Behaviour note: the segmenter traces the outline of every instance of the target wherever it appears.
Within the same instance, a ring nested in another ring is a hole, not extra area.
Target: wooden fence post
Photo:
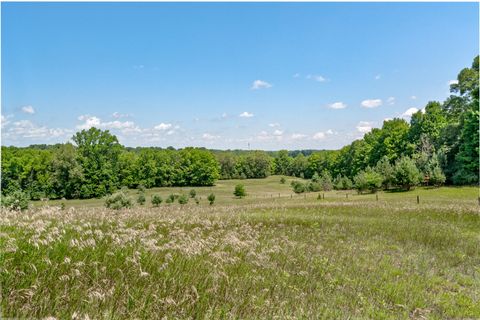
[[[376,194],[376,201],[378,201],[378,194]]]
[[[420,200],[419,201],[419,196],[417,194],[417,204],[419,204]]]

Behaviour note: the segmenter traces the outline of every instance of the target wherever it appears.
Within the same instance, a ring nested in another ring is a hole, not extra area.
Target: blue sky
[[[407,117],[412,110],[422,109],[429,100],[443,100],[448,94],[449,84],[463,67],[470,66],[479,46],[478,3],[1,3],[2,84],[1,89],[2,145],[24,146],[34,143],[66,142],[75,131],[92,126],[112,130],[126,146],[200,146],[225,149],[244,148],[273,150],[284,149],[337,149],[360,137],[373,127],[380,127],[385,118]]]

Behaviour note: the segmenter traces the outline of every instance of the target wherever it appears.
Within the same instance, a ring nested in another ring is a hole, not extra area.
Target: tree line
[[[225,179],[234,178],[260,178],[271,173],[293,176],[310,179],[316,175],[325,176],[325,172],[336,179],[344,177],[353,181],[356,176],[370,177],[373,171],[385,177],[388,185],[392,185],[391,171],[396,168],[416,166],[419,177],[441,181],[444,174],[446,184],[464,185],[469,184],[478,184],[479,180],[479,57],[477,56],[470,67],[462,69],[457,77],[457,82],[450,85],[451,95],[443,102],[431,101],[421,110],[413,114],[409,122],[400,118],[384,121],[382,128],[375,128],[361,138],[338,150],[326,150],[306,154],[297,151],[295,156],[285,149],[274,153],[258,152],[252,155],[229,152],[219,152],[217,156],[220,166],[220,176]],[[249,170],[245,171],[243,163],[267,162],[270,157],[270,166],[255,166],[261,171]]]
[[[87,198],[102,197],[124,186],[131,188],[173,186],[211,186],[218,179],[239,179],[264,178],[272,174],[288,175],[312,180],[311,188],[319,188],[317,184],[372,189],[379,187],[406,187],[420,183],[426,176],[434,182],[461,185],[479,183],[479,59],[477,55],[471,67],[461,70],[457,78],[458,82],[450,86],[451,95],[443,102],[431,101],[423,109],[412,115],[410,122],[397,118],[383,122],[382,128],[375,128],[358,140],[338,150],[307,151],[291,151],[283,150],[276,152],[254,151],[224,151],[199,148],[187,148],[179,150],[172,148],[124,148],[108,130],[104,131],[94,128],[76,133],[72,138],[74,142],[49,146],[39,145],[23,148],[2,146],[1,162],[2,196],[23,190],[31,199],[52,198]],[[401,175],[414,177],[413,182],[401,182]]]
[[[131,188],[142,186],[146,188],[168,186],[208,186],[213,185],[219,175],[217,162],[212,153],[204,149],[194,148],[187,148],[180,150],[149,148],[143,148],[130,151],[120,145],[116,137],[107,130],[103,131],[96,128],[91,128],[77,133],[72,137],[73,143],[59,144],[45,148],[30,148],[2,147],[2,194],[7,195],[19,190],[28,193],[31,199],[55,198],[89,198],[102,197],[124,186]]]

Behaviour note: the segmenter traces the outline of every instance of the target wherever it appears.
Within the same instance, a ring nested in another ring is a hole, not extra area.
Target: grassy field
[[[76,319],[188,318],[192,319],[353,318],[387,319],[412,318],[480,318],[480,220],[477,188],[418,189],[403,193],[378,193],[378,202],[375,195],[358,195],[353,192],[325,192],[325,199],[317,200],[318,194],[292,195],[289,183],[281,185],[277,176],[262,180],[244,180],[248,195],[245,199],[235,199],[232,194],[236,181],[221,181],[213,188],[195,188],[201,200],[200,204],[147,206],[117,212],[102,208],[103,200],[64,201],[66,210],[59,209],[60,200],[37,204],[26,213],[2,211],[0,224],[2,317]],[[165,199],[169,193],[187,193],[191,188],[162,188],[148,191],[147,195],[158,193]],[[215,205],[209,206],[205,198],[211,191],[218,197]]]

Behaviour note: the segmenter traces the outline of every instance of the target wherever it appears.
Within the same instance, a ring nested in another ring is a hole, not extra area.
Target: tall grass
[[[43,207],[26,212],[2,211],[0,217],[1,317],[74,319],[97,318],[129,319],[136,318],[293,318],[460,318],[480,318],[480,254],[479,249],[480,219],[476,205],[471,204],[419,206],[409,202],[392,204],[372,202],[321,202],[313,200],[307,203],[299,201],[290,203],[260,202],[256,204],[220,206],[200,206],[192,205],[123,210],[116,212],[104,208],[62,210],[57,207]]]

